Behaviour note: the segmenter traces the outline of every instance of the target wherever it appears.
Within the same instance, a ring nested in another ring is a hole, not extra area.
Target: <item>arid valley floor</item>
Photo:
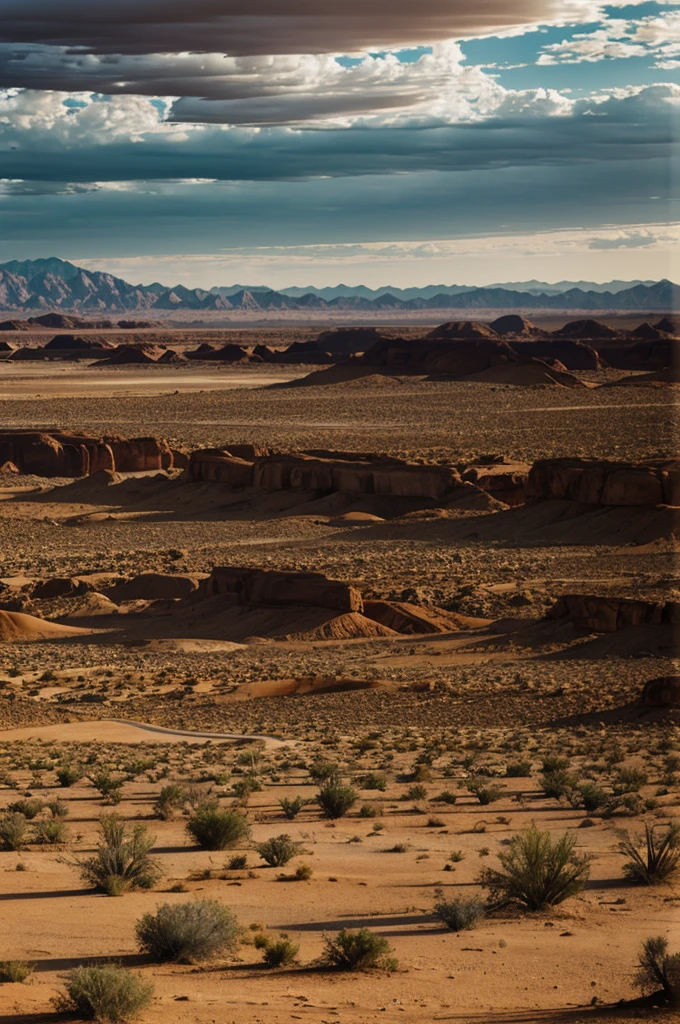
[[[32,798],[42,802],[19,849],[0,849],[1,958],[35,965],[26,982],[0,984],[0,1021],[28,1024],[66,1019],[52,1006],[70,967],[114,960],[154,981],[154,998],[142,1021],[213,1024],[501,1022],[567,1024],[677,1018],[676,1012],[642,996],[633,979],[642,941],[661,934],[680,951],[679,877],[659,886],[634,885],[624,876],[620,834],[680,821],[680,699],[641,699],[647,681],[677,675],[679,500],[557,497],[550,467],[564,459],[624,464],[666,488],[678,449],[676,384],[617,387],[622,371],[583,371],[584,387],[531,386],[384,373],[315,386],[298,383],[315,365],[85,366],[77,363],[0,364],[1,430],[164,439],[177,460],[169,469],[48,476],[4,466],[0,483],[0,811]],[[532,822],[556,838],[567,832],[590,859],[590,877],[579,894],[536,914],[507,909],[486,914],[472,930],[449,930],[433,912],[438,896],[487,898],[478,878]],[[238,948],[222,961],[161,965],[137,949],[135,924],[147,911],[196,898],[217,900],[233,911],[244,931]],[[111,812],[150,831],[162,876],[152,888],[109,898],[83,883],[79,865],[95,851],[99,818]],[[190,801],[165,821],[156,811],[160,790],[173,782],[243,811],[252,831],[235,850],[200,849],[185,831]],[[388,939],[398,965],[364,972],[333,971],[321,961],[325,942],[343,929],[363,926]],[[357,792],[348,815],[327,820],[316,801],[323,772],[333,770]],[[255,936],[283,934],[300,947],[295,964],[266,968]],[[220,454],[189,462],[192,451],[231,451],[230,474],[282,473],[283,484],[225,484]],[[287,868],[268,867],[254,846],[284,833],[301,845]],[[32,831],[58,797],[68,810],[58,842],[33,842]],[[304,472],[334,474],[338,463],[344,474],[377,472],[370,489],[321,487]],[[278,574],[323,574],[292,580],[308,597],[282,598]],[[547,795],[545,778],[563,772],[563,795]],[[429,495],[415,495],[409,482],[428,473]],[[57,771],[79,765],[73,785],[60,785]],[[300,812],[288,820],[280,803],[300,797]],[[113,805],[101,775],[120,782]],[[442,499],[435,488],[450,469],[452,484]]]

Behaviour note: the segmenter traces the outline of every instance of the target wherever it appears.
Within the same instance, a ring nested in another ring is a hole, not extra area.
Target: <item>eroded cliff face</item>
[[[71,432],[18,431],[14,432],[0,432],[0,466],[12,462],[20,472],[47,477],[78,477],[90,475],[101,470],[124,472],[135,472],[184,468],[187,462],[186,456],[170,447],[164,439],[148,438],[97,437]]]

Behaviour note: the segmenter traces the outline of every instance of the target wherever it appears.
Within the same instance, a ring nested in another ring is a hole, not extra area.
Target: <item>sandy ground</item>
[[[633,975],[641,940],[660,933],[680,949],[677,879],[660,888],[634,887],[624,880],[617,830],[679,819],[678,714],[642,709],[637,698],[646,679],[677,671],[677,640],[669,630],[607,635],[546,626],[541,617],[561,593],[584,593],[678,600],[678,575],[671,514],[540,522],[520,509],[436,516],[436,510],[348,527],[328,501],[288,504],[148,479],[108,488],[31,478],[0,479],[0,608],[85,631],[77,634],[0,642],[0,810],[29,792],[45,801],[58,795],[68,806],[66,843],[0,851],[0,897],[5,925],[0,959],[26,959],[37,966],[26,984],[0,984],[0,1020],[28,1024],[57,1021],[50,1005],[71,966],[114,959],[154,980],[155,998],[141,1022],[240,1024],[407,1022],[619,1022],[673,1016],[638,1001]],[[529,460],[558,455],[633,459],[676,454],[676,402],[668,389],[582,390],[408,381],[393,386],[269,387],[297,374],[243,370],[96,371],[52,365],[0,371],[0,414],[4,427],[56,426],[133,435],[160,435],[188,447],[254,442],[285,450],[322,447],[458,462],[496,453]],[[312,570],[356,584],[369,596],[444,609],[488,623],[441,634],[327,641],[245,633],[236,619],[223,613],[188,615],[184,605],[112,604],[115,580],[150,571],[201,575],[217,564]],[[433,915],[434,891],[484,898],[477,876],[532,819],[555,837],[573,829],[579,849],[592,856],[590,879],[582,893],[546,913],[487,917],[473,931],[451,933]],[[261,785],[246,805],[255,843],[287,831],[305,848],[285,872],[305,862],[314,870],[308,882],[280,881],[252,847],[212,854],[190,845],[183,817],[161,822],[152,806],[168,781],[211,787],[225,807],[235,799],[233,785],[253,771]],[[250,936],[232,959],[204,965],[157,965],[139,955],[134,922],[159,904],[208,896],[232,908]],[[84,887],[77,864],[94,849],[98,818],[111,810],[150,829],[164,877],[154,890],[109,899]],[[540,782],[544,758],[565,755],[577,780],[593,779],[612,797],[624,768],[645,773],[626,810],[608,815],[544,795]],[[399,970],[343,974],[319,966],[325,935],[366,924],[394,946]],[[320,757],[333,760],[360,793],[351,814],[333,823],[320,818],[309,768]],[[300,947],[297,967],[265,971],[252,939],[254,925],[289,935]],[[58,575],[94,579],[97,594],[49,601],[30,596],[36,582]],[[87,779],[101,767],[124,775],[123,801],[111,809]],[[55,766],[82,762],[87,776],[70,788],[57,787]],[[498,799],[483,807],[466,785],[473,778],[502,786]],[[299,795],[308,802],[294,821],[284,819],[278,800]],[[385,791],[361,788],[369,772],[385,775]],[[523,778],[505,775],[514,760],[530,762]],[[246,869],[225,868],[235,851],[248,855]],[[411,791],[420,766],[425,791]],[[436,800],[443,790],[455,794],[455,804]]]
[[[94,368],[89,365],[57,364],[27,366],[27,364],[0,362],[0,401],[23,401],[27,399],[64,398],[91,398],[97,396],[143,396],[226,390],[241,388],[263,387],[296,379],[308,372],[308,368],[288,367],[250,371],[246,368],[209,370],[189,367],[174,368]]]

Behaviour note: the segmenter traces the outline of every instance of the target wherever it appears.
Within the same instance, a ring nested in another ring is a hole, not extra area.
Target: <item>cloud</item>
[[[604,237],[592,238],[588,244],[588,248],[592,250],[611,250],[625,248],[635,248],[648,247],[656,244],[660,237],[648,231],[639,231],[621,234],[611,237]]]
[[[118,0],[114,3],[96,3],[86,0],[4,0],[0,30],[0,42],[45,44],[83,48],[89,52],[103,54],[141,54],[221,51],[233,55],[304,53],[341,53],[392,48],[416,43],[517,31],[540,24],[584,21],[596,17],[604,4],[593,0],[475,0],[422,0],[417,5],[410,0],[345,0],[339,5],[320,4],[317,0],[196,0],[188,5],[185,0]]]
[[[656,58],[656,67],[664,67],[661,62],[680,55],[680,11],[675,10],[635,20],[609,18],[598,29],[585,33],[578,33],[562,41],[544,46],[538,60],[538,65],[592,63],[606,59],[648,56]]]
[[[677,140],[673,128],[675,106],[680,100],[680,86],[666,85],[626,91],[602,98],[565,102],[544,90],[501,93],[493,116],[454,125],[432,119],[425,124],[384,126],[377,132],[359,122],[332,130],[300,130],[283,127],[258,128],[166,124],[154,102],[144,97],[116,97],[107,101],[81,95],[76,106],[66,105],[63,94],[11,92],[0,98],[0,163],[5,177],[30,181],[94,182],[211,179],[224,181],[303,180],[328,176],[335,177],[429,171],[459,171],[588,163],[614,163],[657,158],[669,160]]]

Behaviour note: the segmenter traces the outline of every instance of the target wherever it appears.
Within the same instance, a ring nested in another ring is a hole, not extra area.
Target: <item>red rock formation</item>
[[[680,621],[680,604],[676,602],[648,602],[633,599],[600,597],[579,595],[563,595],[546,614],[547,619],[569,619],[577,628],[599,632],[613,632],[643,625],[658,625]]]
[[[169,469],[182,464],[185,457],[179,452],[175,453],[163,439],[139,438],[128,439],[117,437],[98,438],[69,432],[55,432],[19,431],[15,432],[0,432],[0,465],[6,462],[13,462],[21,472],[48,477],[79,477],[89,475],[101,470],[128,472]]]
[[[217,482],[232,488],[251,487],[253,483],[253,462],[231,456],[228,451],[217,449],[205,449],[190,453],[188,464],[188,478],[193,481]]]
[[[515,506],[524,504],[525,498],[525,490],[530,468],[529,464],[521,463],[513,463],[507,464],[495,463],[483,464],[469,466],[462,471],[462,480],[470,482],[491,495],[496,499],[508,505]]]
[[[680,462],[671,460],[657,460],[639,464],[568,459],[538,460],[530,470],[526,486],[526,498],[528,502],[544,499],[564,499],[586,504],[628,506],[680,505]]]
[[[360,591],[353,586],[332,580],[319,573],[287,572],[231,567],[215,567],[199,589],[199,597],[221,596],[229,598],[236,604],[256,606],[308,605],[348,612],[363,612],[363,601]]]

